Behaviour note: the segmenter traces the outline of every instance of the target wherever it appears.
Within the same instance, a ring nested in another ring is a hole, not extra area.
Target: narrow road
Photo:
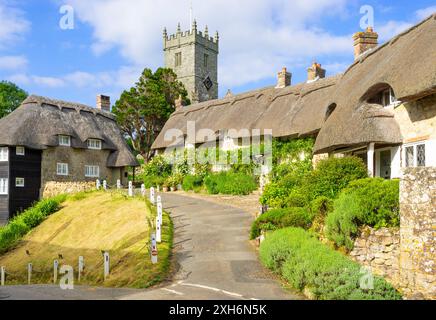
[[[254,249],[248,239],[249,231],[252,220],[251,214],[233,207],[204,200],[170,193],[162,194],[163,207],[166,211],[170,212],[174,223],[174,255],[176,266],[176,270],[171,282],[160,287],[147,290],[111,289],[76,287],[75,290],[65,291],[53,286],[32,286],[0,287],[0,299],[127,299],[131,300],[214,299],[303,299],[300,295],[290,293],[282,289],[280,285],[259,263]]]

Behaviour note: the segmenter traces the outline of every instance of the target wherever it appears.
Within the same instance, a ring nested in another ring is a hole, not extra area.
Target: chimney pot
[[[374,31],[372,27],[367,27],[365,31],[363,32],[358,32],[353,35],[354,45],[354,55],[356,61],[362,54],[363,54],[369,50],[374,49],[378,44],[378,34]]]
[[[326,72],[326,70],[322,68],[321,69],[321,64],[314,62],[311,67],[308,68],[308,82],[310,82],[314,81],[318,79],[325,78]]]
[[[111,105],[110,98],[109,96],[101,95],[97,95],[97,109],[108,112],[111,112]]]
[[[278,80],[276,88],[283,88],[291,85],[291,82],[292,74],[288,72],[286,67],[283,67],[281,72],[278,73]]]

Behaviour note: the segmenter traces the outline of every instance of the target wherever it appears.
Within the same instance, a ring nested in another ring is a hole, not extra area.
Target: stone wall
[[[406,294],[420,294],[421,297],[432,299],[436,299],[436,167],[426,168],[409,168],[404,170],[403,177],[401,181],[400,188],[401,223],[400,242],[400,269],[401,285],[405,290]]]
[[[400,244],[400,233],[399,229],[391,228],[393,229],[383,228],[376,230],[366,226],[362,231],[360,237],[355,241],[354,248],[350,253],[350,256],[357,262],[365,266],[369,267],[374,274],[386,277],[389,280],[394,284],[399,284],[399,266]]]
[[[43,192],[43,198],[52,197],[61,194],[69,194],[84,191],[90,190],[95,188],[95,182],[61,182],[51,181],[46,183]]]

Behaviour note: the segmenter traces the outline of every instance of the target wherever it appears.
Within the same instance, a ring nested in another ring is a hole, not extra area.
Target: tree
[[[6,81],[0,81],[0,119],[6,116],[20,106],[21,103],[27,98],[28,94],[23,90],[13,83]]]
[[[177,76],[171,69],[165,68],[158,68],[154,74],[151,69],[145,69],[136,85],[129,90],[124,91],[121,95],[120,99],[116,101],[113,111],[122,130],[129,137],[134,150],[143,156],[147,163],[152,157],[151,146],[171,114],[175,111],[174,102],[180,95],[185,105],[190,104],[187,91],[181,82],[177,81]]]

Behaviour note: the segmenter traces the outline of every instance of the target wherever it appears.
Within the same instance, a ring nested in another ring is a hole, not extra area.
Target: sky
[[[163,65],[162,31],[165,26],[170,34],[175,33],[179,21],[183,30],[190,29],[190,6],[200,31],[208,26],[210,35],[218,31],[220,36],[219,79],[220,98],[230,89],[233,94],[276,84],[276,74],[285,66],[292,74],[292,84],[306,81],[307,69],[315,60],[327,70],[327,76],[344,71],[353,61],[352,34],[371,24],[379,35],[379,42],[383,43],[395,35],[417,23],[436,11],[436,1],[418,0],[376,1],[342,0],[123,0],[0,0],[0,79],[14,82],[29,93],[82,103],[94,106],[97,94],[110,95],[113,103],[118,99],[122,91],[134,86],[144,68],[155,69]]]

